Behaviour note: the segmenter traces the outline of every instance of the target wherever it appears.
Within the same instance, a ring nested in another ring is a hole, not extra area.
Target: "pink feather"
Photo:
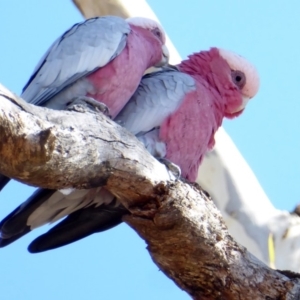
[[[181,72],[188,74],[194,78],[196,83],[196,90],[186,95],[184,100],[180,107],[164,121],[160,128],[160,138],[166,145],[166,158],[180,166],[182,172],[182,176],[192,181],[196,181],[199,166],[205,153],[215,145],[214,134],[221,125],[224,117],[231,118],[235,117],[242,113],[243,109],[243,88],[239,88],[233,81],[232,76],[232,70],[228,62],[220,54],[219,49],[212,48],[208,51],[203,51],[192,55],[186,60],[181,62],[178,67]],[[258,91],[253,89],[252,93],[254,94]],[[254,86],[258,89],[258,83]]]
[[[130,25],[132,32],[128,35],[127,43],[121,54],[104,67],[94,72],[87,77],[88,81],[93,85],[95,91],[86,94],[89,96],[107,105],[113,118],[118,114],[136,90],[141,79],[146,69],[158,63],[161,59],[162,55],[161,48],[162,44],[150,31],[143,28],[132,25]]]

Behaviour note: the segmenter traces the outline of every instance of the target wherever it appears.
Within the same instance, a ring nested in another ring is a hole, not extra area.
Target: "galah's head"
[[[164,31],[161,25],[157,22],[151,19],[140,17],[133,17],[131,18],[127,18],[126,21],[131,25],[145,29],[150,33],[153,40],[158,42],[160,44],[161,48],[161,59],[157,64],[156,62],[155,67],[160,67],[167,64],[169,60],[169,53],[168,49],[165,44],[166,42],[166,36]]]
[[[259,76],[257,71],[255,67],[243,57],[232,52],[227,50],[219,49],[219,55],[224,59],[225,59],[229,66],[231,71],[231,79],[239,94],[235,93],[231,96],[231,101],[228,101],[225,112],[225,117],[232,118],[239,115],[244,109],[249,100],[255,96],[258,91],[260,83]]]

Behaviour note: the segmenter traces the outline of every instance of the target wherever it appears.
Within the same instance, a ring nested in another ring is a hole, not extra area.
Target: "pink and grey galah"
[[[259,79],[256,69],[242,57],[226,50],[216,48],[212,48],[208,51],[203,51],[189,56],[187,60],[183,61],[175,68],[165,68],[161,71],[144,76],[137,90],[121,112],[116,116],[115,120],[134,134],[142,141],[150,153],[159,158],[165,158],[176,164],[181,168],[182,176],[192,181],[196,181],[197,171],[205,153],[214,146],[214,134],[221,125],[224,117],[233,118],[242,113],[249,99],[255,96],[259,87]],[[29,247],[29,252],[39,252],[56,248],[70,243],[94,233],[108,229],[121,223],[123,215],[129,213],[111,193],[104,188],[100,187],[88,190],[75,190],[66,196],[59,191],[39,189],[25,202],[17,208],[0,223],[1,236],[0,241],[0,247],[4,247],[35,228],[47,223],[56,221],[66,216],[66,218],[46,233],[32,242]]]
[[[169,53],[165,45],[165,34],[160,24],[150,19],[137,17],[125,19],[113,16],[91,18],[72,27],[56,40],[41,59],[23,90],[21,97],[29,103],[59,110],[66,109],[69,103],[77,97],[84,96],[90,97],[104,104],[108,107],[110,115],[114,117],[118,114],[136,90],[146,69],[153,66],[162,66],[168,62]],[[0,175],[0,191],[9,180],[6,176]]]

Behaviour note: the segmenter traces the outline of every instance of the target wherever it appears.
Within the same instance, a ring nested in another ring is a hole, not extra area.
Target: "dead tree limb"
[[[126,18],[128,17],[128,13],[125,8],[121,5],[120,1],[116,0],[103,0],[99,1],[89,0],[73,0],[73,2],[80,11],[85,18],[89,18],[97,16],[106,15],[114,15]]]
[[[26,183],[46,188],[58,189],[67,187],[86,188],[98,186],[104,186],[120,198],[124,205],[132,214],[125,217],[125,221],[147,242],[150,255],[162,271],[195,299],[300,299],[300,288],[299,279],[287,277],[267,267],[234,241],[229,234],[220,214],[212,202],[199,187],[178,181],[170,181],[168,170],[147,153],[143,146],[132,135],[99,112],[91,111],[82,106],[75,107],[75,111],[56,111],[30,105],[0,86],[0,172]]]

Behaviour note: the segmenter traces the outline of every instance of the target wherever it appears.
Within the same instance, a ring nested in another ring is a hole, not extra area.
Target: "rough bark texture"
[[[126,173],[128,181],[151,178],[151,173],[159,172],[158,180],[168,180],[169,176],[165,168],[152,157],[146,154],[143,145],[136,140],[134,136],[99,112],[92,112],[87,108],[80,106],[75,107],[79,112],[56,111],[31,105],[18,98],[0,86],[0,116],[1,120],[0,129],[0,154],[1,158],[0,171],[7,176],[26,181],[30,184],[48,188],[68,187],[73,186],[84,188],[99,186],[107,181],[112,173],[116,176],[121,175],[123,182],[125,178],[122,174]]]
[[[288,277],[267,267],[235,242],[228,233],[220,214],[212,202],[198,186],[176,181],[168,180],[170,176],[165,167],[156,161],[132,135],[100,113],[91,111],[82,106],[76,106],[77,112],[56,111],[29,105],[0,86],[0,172],[25,182],[47,188],[80,187],[89,187],[103,185],[120,198],[131,214],[124,219],[147,242],[150,255],[162,271],[195,299],[299,299],[300,285],[297,276]]]
[[[179,287],[186,291],[195,299],[299,299],[299,283],[289,279],[269,268],[258,260],[243,247],[236,243],[228,233],[221,216],[211,200],[205,197],[201,189],[193,188],[181,182],[178,182],[168,186],[159,201],[160,205],[153,218],[149,219],[141,218],[135,214],[125,218],[126,222],[134,228],[142,238],[146,240],[151,257],[165,274],[175,281]]]

